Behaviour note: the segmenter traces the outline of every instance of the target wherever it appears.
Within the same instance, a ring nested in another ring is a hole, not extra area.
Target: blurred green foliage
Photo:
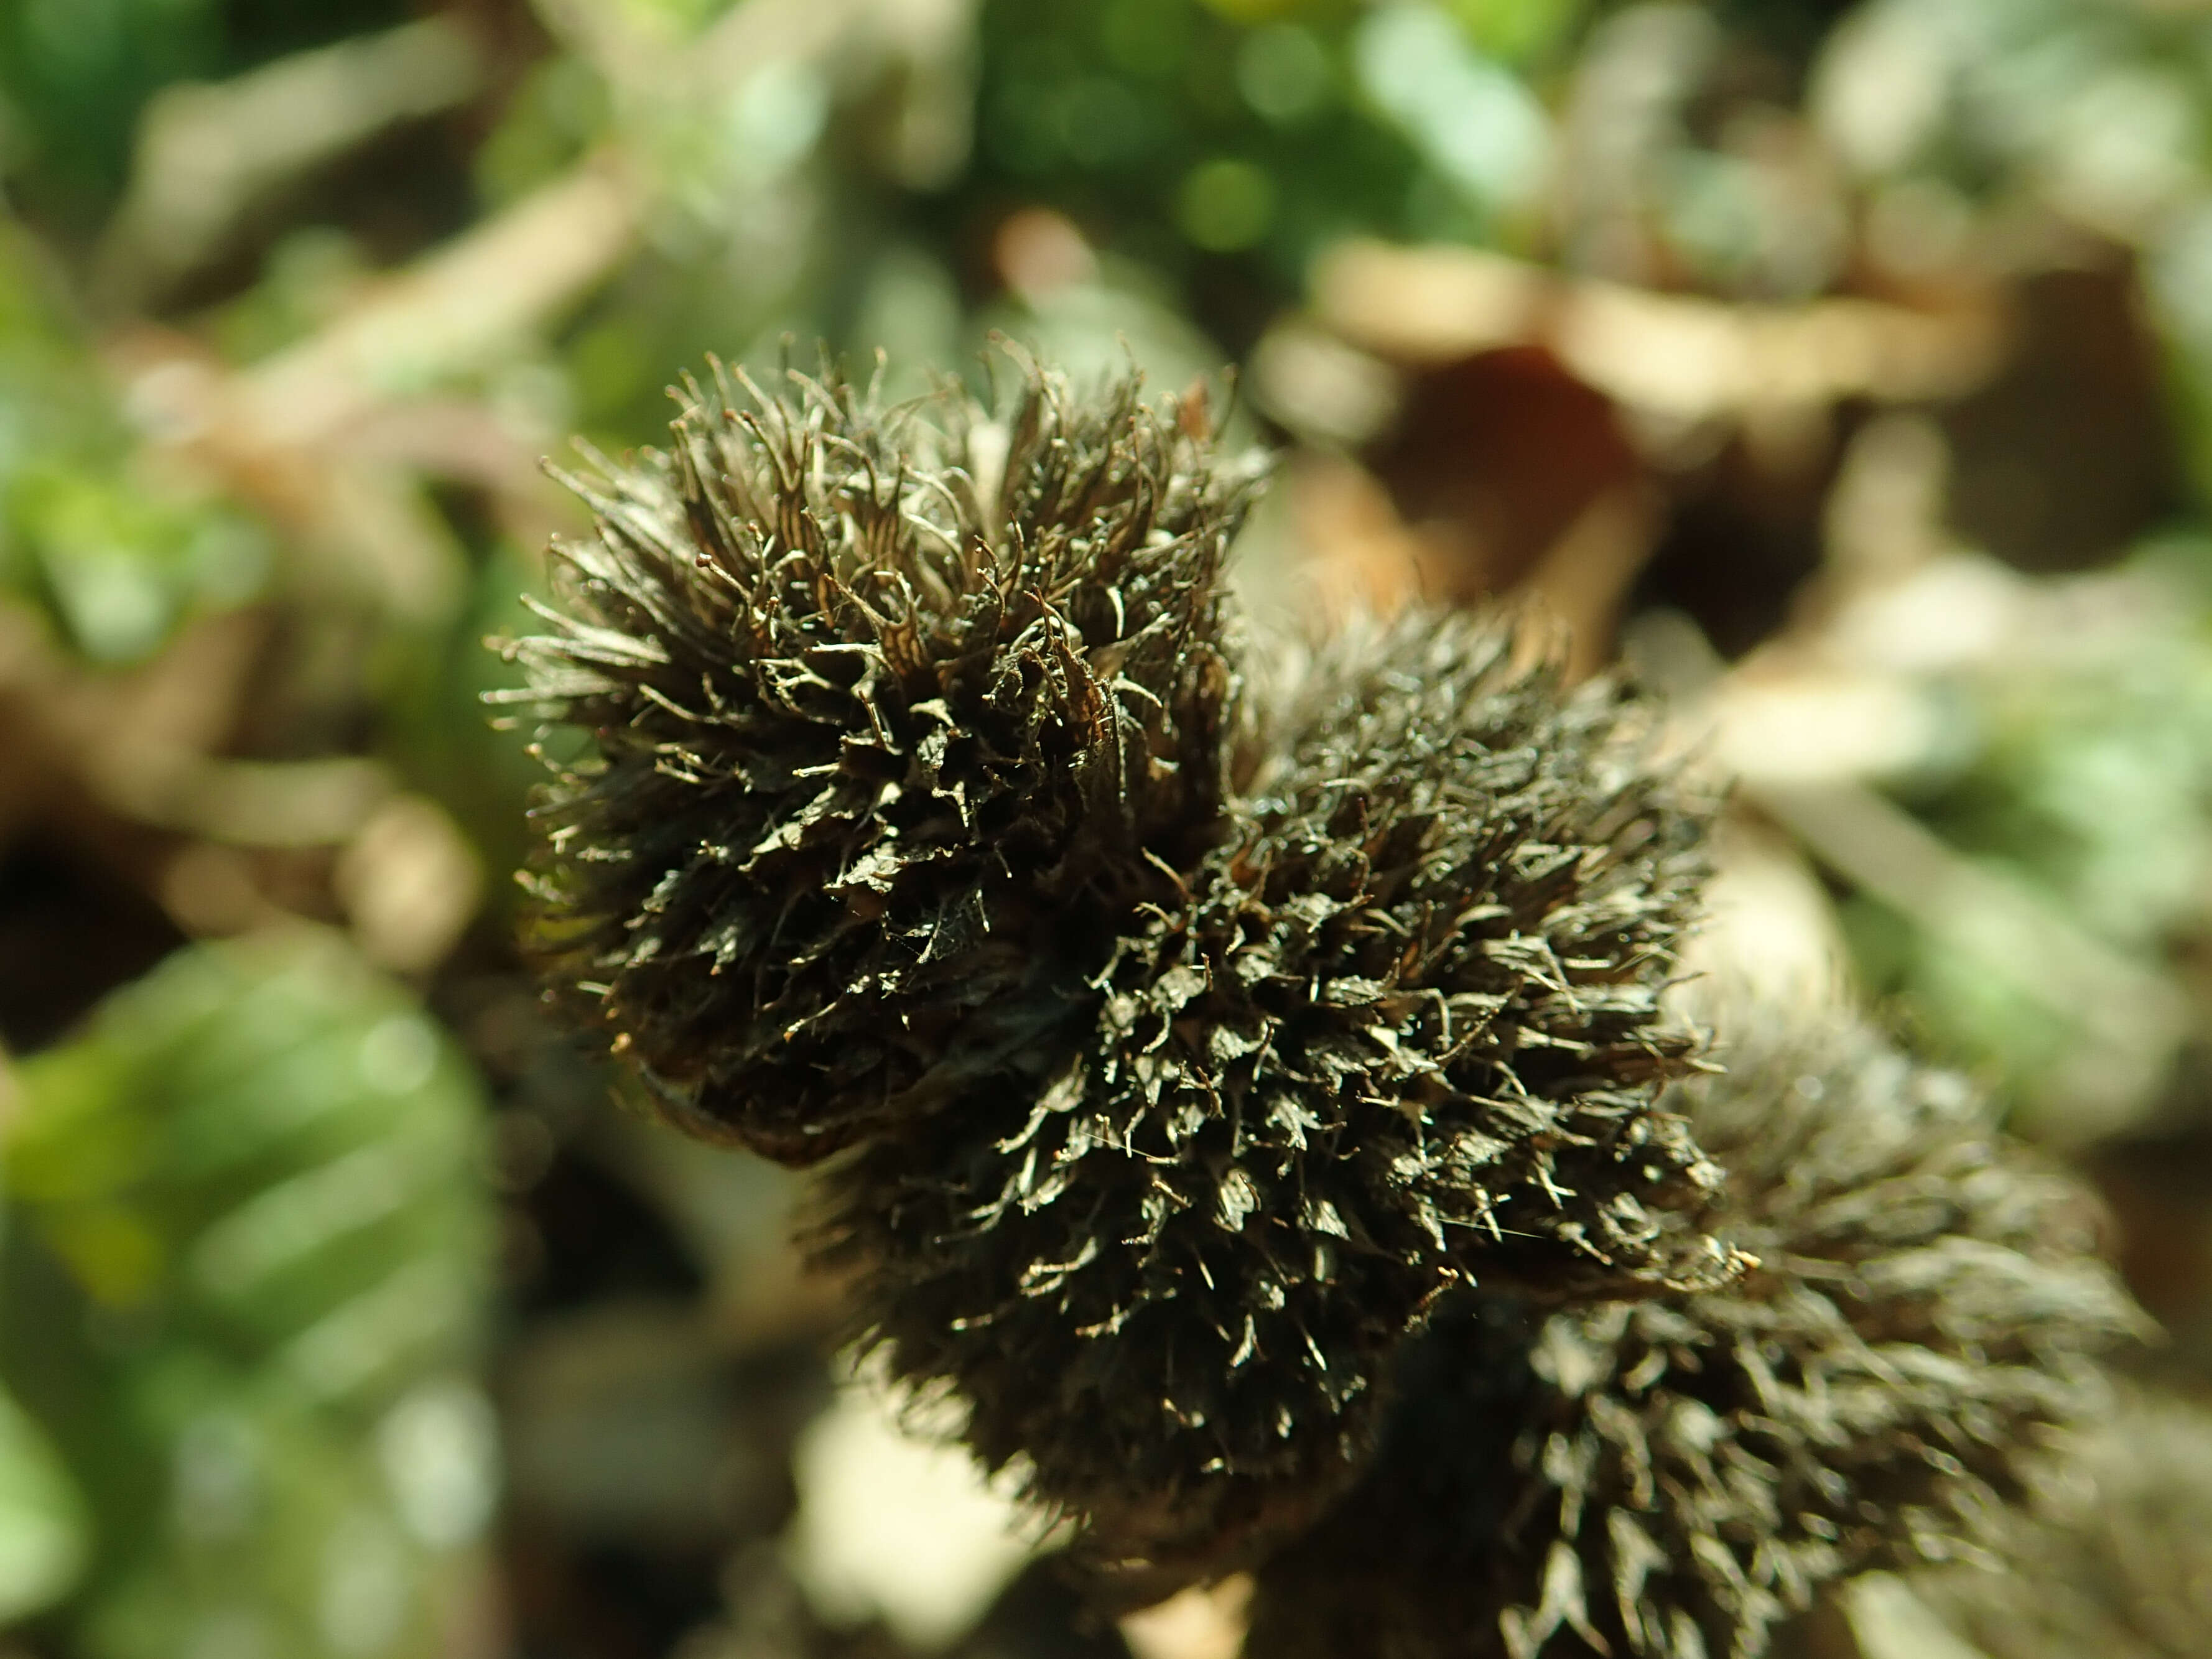
[[[73,1588],[82,1574],[88,1551],[89,1527],[82,1497],[67,1468],[42,1428],[10,1398],[0,1397],[0,1620],[12,1624],[41,1611]]]
[[[285,54],[405,19],[407,9],[397,0],[12,0],[0,9],[0,94],[5,94],[5,163],[10,185],[39,210],[78,234],[92,229],[124,184],[138,115],[151,95],[178,82],[216,79]]]
[[[1917,816],[1976,866],[2042,903],[2134,961],[2188,959],[2212,923],[2212,546],[2189,538],[2151,545],[2121,569],[2117,617],[2088,617],[2072,639],[1937,677],[1930,688],[1948,723],[1941,750],[1893,789]],[[1922,1042],[1950,1060],[1983,1071],[2015,1099],[2062,1066],[2081,1035],[2051,1007],[2039,964],[2014,963],[1858,895],[1842,911],[1867,987],[1905,1010]]]
[[[136,452],[130,427],[107,392],[106,376],[58,291],[59,274],[32,237],[13,225],[0,227],[0,582],[43,603],[66,637],[97,662],[129,662],[151,654],[185,616],[240,604],[259,590],[272,556],[269,535],[250,514],[175,476],[161,477]]]
[[[6,1188],[16,1224],[0,1322],[0,1369],[52,1427],[86,1494],[93,1520],[89,1588],[69,1616],[87,1652],[125,1659],[204,1650],[301,1656],[435,1652],[439,1558],[474,1540],[488,1516],[495,1477],[489,1408],[468,1377],[482,1339],[490,1223],[477,1178],[483,1107],[467,1066],[432,1019],[330,936],[304,933],[187,951],[112,998],[80,1036],[22,1066],[22,1103],[7,1143]]]

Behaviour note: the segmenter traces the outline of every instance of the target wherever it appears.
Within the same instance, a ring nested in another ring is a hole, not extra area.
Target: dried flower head
[[[1438,1295],[1473,1278],[1551,1302],[1712,1285],[1735,1265],[1696,1221],[1719,1176],[1656,1097],[1691,1048],[1659,1003],[1701,873],[1705,814],[1654,762],[1644,705],[1609,684],[1569,693],[1511,627],[1432,616],[1352,633],[1276,696],[1243,692],[1218,575],[1256,469],[1215,465],[1189,408],[1146,406],[1132,380],[1088,403],[1033,370],[1004,429],[956,398],[893,411],[834,378],[687,398],[671,451],[577,485],[600,517],[597,538],[560,549],[569,614],[516,650],[533,675],[525,698],[591,735],[591,755],[557,775],[538,884],[554,972],[617,1035],[683,1125],[799,1163],[849,1150],[830,1176],[818,1249],[853,1275],[858,1323],[902,1379],[960,1395],[971,1444],[993,1467],[1021,1462],[1039,1504],[1082,1519],[1091,1549],[1170,1576],[1249,1553],[1309,1517],[1360,1465],[1380,1375]]]
[[[2212,1626],[2212,1413],[2198,1404],[2132,1389],[2083,1444],[2069,1486],[2024,1528],[2002,1573],[1963,1569],[1916,1576],[1912,1588],[1923,1604],[1990,1659],[2191,1659],[2203,1653]]]
[[[670,447],[568,482],[598,515],[596,536],[554,548],[563,610],[544,612],[555,632],[508,647],[531,672],[520,700],[591,738],[587,757],[556,770],[535,887],[550,973],[607,1030],[685,1127],[799,1164],[939,1103],[962,1082],[1032,1043],[1066,1011],[1062,963],[1103,958],[1132,904],[1162,886],[1158,864],[1195,858],[1219,812],[1219,727],[1231,687],[1218,574],[1259,469],[1213,463],[1200,419],[1145,404],[1133,379],[1097,400],[1073,399],[1057,377],[1028,369],[1009,420],[994,425],[956,393],[895,409],[837,377],[790,374],[775,396],[718,368],[712,394],[687,380]]]
[[[2093,1212],[2078,1188],[1993,1139],[1968,1092],[1953,1077],[1916,1068],[1863,1033],[1844,1032],[1817,1043],[1770,1037],[1737,1055],[1731,1074],[1686,1085],[1677,1098],[1698,1139],[1729,1168],[1735,1239],[1759,1261],[1735,1286],[1686,1298],[1553,1311],[1474,1292],[1440,1316],[1406,1367],[1383,1452],[1340,1509],[1263,1571],[1249,1652],[1257,1659],[1585,1656],[1749,1659],[1765,1651],[1768,1628],[1833,1577],[1877,1566],[1970,1558],[2001,1535],[2002,1507],[2024,1488],[2047,1428],[2078,1419],[2100,1395],[2092,1355],[2135,1328],[2132,1305],[2093,1253]]]
[[[900,1376],[954,1387],[970,1404],[968,1438],[989,1465],[1023,1461],[1033,1495],[1087,1522],[1091,1549],[1174,1573],[1221,1565],[1305,1521],[1358,1467],[1378,1376],[1433,1300],[1462,1281],[1510,1282],[1540,1300],[1625,1295],[1724,1281],[1734,1264],[1695,1224],[1661,1224],[1710,1201],[1719,1175],[1655,1097],[1686,1063],[1689,1036],[1662,1018],[1658,998],[1702,870],[1703,814],[1651,771],[1640,705],[1611,684],[1565,693],[1552,666],[1516,662],[1512,629],[1460,617],[1419,617],[1345,644],[1258,727],[1220,838],[1090,967],[1094,1000],[1080,1042],[836,1171],[829,1252],[858,1267],[860,1315]]]

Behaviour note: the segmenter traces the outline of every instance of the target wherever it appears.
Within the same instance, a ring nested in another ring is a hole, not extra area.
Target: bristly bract
[[[1686,1297],[1547,1311],[1522,1299],[1469,1291],[1442,1312],[1406,1358],[1383,1451],[1343,1504],[1261,1572],[1249,1659],[1757,1659],[1778,1620],[1805,1608],[1822,1585],[1865,1570],[1987,1558],[2006,1540],[2005,1509],[2039,1481],[2052,1431],[2083,1423],[2106,1397],[2095,1356],[2138,1330],[2140,1316],[2095,1252],[2094,1206],[2079,1186],[1999,1139],[1959,1079],[1912,1065],[1863,1030],[1811,1037],[1761,1030],[1730,1056],[1730,1073],[1685,1085],[1675,1101],[1699,1139],[1729,1170],[1727,1237],[1757,1261],[1735,1284]]]
[[[957,393],[895,407],[836,376],[789,375],[774,392],[718,373],[711,393],[687,380],[669,449],[566,480],[595,512],[595,535],[556,544],[553,633],[509,647],[531,671],[521,700],[591,737],[586,757],[561,769],[543,805],[538,941],[553,978],[627,1055],[681,1123],[787,1162],[807,1163],[939,1102],[952,1086],[1036,1041],[1066,1011],[1065,957],[1105,950],[1132,903],[1161,888],[1158,860],[1194,857],[1220,812],[1219,732],[1231,689],[1218,571],[1259,469],[1216,462],[1195,423],[1143,403],[1133,379],[1091,401],[1031,369],[1006,422],[992,423]]]
[[[1715,1199],[1721,1173],[1654,1097],[1689,1060],[1690,1034],[1665,1020],[1658,997],[1703,872],[1703,810],[1652,771],[1642,707],[1610,683],[1566,690],[1549,664],[1521,662],[1511,629],[1462,617],[1419,616],[1340,641],[1278,708],[1255,714],[1263,759],[1231,801],[1223,832],[1167,898],[1133,915],[1089,981],[1095,994],[1079,1042],[906,1136],[877,1144],[832,1175],[829,1249],[853,1265],[862,1326],[902,1377],[951,1384],[971,1402],[969,1439],[992,1465],[1022,1460],[1038,1498],[1088,1517],[1094,1551],[1172,1576],[1181,1563],[1213,1571],[1310,1516],[1364,1456],[1381,1374],[1435,1299],[1457,1284],[1511,1285],[1547,1303],[1714,1287],[1741,1265],[1686,1218]]]

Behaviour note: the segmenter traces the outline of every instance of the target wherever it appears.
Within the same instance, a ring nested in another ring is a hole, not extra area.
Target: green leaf
[[[0,1626],[11,1624],[55,1602],[74,1585],[84,1569],[89,1552],[88,1522],[82,1499],[56,1450],[38,1425],[8,1395],[0,1393]]]
[[[83,1588],[54,1615],[88,1659],[165,1659],[178,1652],[263,1652],[306,1659],[430,1659],[497,1490],[489,1408],[471,1376],[489,1301],[491,1204],[480,1172],[483,1103],[459,1051],[406,990],[368,966],[337,934],[302,927],[181,951],[105,1002],[73,1040],[21,1064],[22,1107],[9,1131],[4,1182],[16,1219],[0,1310],[0,1375],[51,1429],[86,1501],[72,1512],[59,1461],[24,1462],[7,1421],[0,1417],[0,1613],[11,1606],[17,1554],[26,1598],[61,1595],[81,1565]],[[85,1512],[94,1523],[64,1534],[51,1517]]]

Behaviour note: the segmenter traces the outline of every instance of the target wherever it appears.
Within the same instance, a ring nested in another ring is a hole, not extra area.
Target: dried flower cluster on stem
[[[1264,1560],[1255,1654],[1756,1654],[1769,1625],[1838,1572],[1975,1547],[2041,1427],[2067,1421],[2092,1388],[2085,1356],[2128,1328],[2127,1305],[2094,1261],[2072,1189],[2000,1151],[1950,1086],[1856,1035],[1762,1047],[1722,1080],[1662,1003],[1701,884],[1710,805],[1672,777],[1644,699],[1610,679],[1571,688],[1524,628],[1451,614],[1349,627],[1292,674],[1260,659],[1223,586],[1226,552],[1264,469],[1218,454],[1200,402],[1146,402],[1133,378],[1090,398],[1028,362],[996,415],[955,392],[896,408],[836,375],[685,382],[670,446],[570,481],[598,517],[593,538],[559,545],[550,633],[513,645],[561,759],[542,806],[535,938],[552,985],[630,1063],[673,1123],[824,1174],[811,1248],[847,1275],[857,1334],[907,1382],[956,1397],[981,1462],[1007,1468],[1135,1593]]]

